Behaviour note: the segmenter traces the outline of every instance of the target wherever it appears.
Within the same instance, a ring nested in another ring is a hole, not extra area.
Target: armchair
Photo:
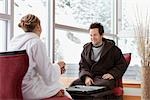
[[[101,100],[101,98],[102,100],[101,96],[105,97],[102,99],[106,100],[122,100],[123,98],[122,99],[123,95],[123,89],[122,78],[118,80],[116,80],[116,84],[115,89],[114,87],[111,91],[110,89],[111,92],[107,91],[109,92],[105,91],[107,92],[104,91],[103,93],[104,95],[99,94],[101,93],[98,93],[94,94],[96,93],[92,94],[94,93],[90,94],[85,94],[83,97],[82,95],[83,98],[87,98],[92,97],[93,99],[89,99],[91,100],[95,99],[93,100],[95,100],[96,97],[96,100]],[[126,61],[127,65],[129,65],[131,58],[131,53],[130,53],[123,54],[124,57]],[[68,90],[68,92],[72,93],[72,97],[73,95],[76,99],[76,97],[81,98],[81,92],[80,95],[78,92],[76,95],[74,90],[69,91],[71,90]],[[77,80],[73,81],[73,82],[77,82],[75,81]]]
[[[122,78],[116,81],[117,85],[116,88],[113,89],[113,92],[115,96],[122,96],[123,94],[123,89]],[[129,65],[131,60],[131,53],[127,53],[123,54],[123,55],[127,63],[127,65]]]
[[[29,62],[28,60],[28,56],[25,50],[20,51],[4,52],[0,52],[0,99],[4,99],[2,100],[9,99],[23,99],[22,94],[21,86],[23,78],[28,69]]]

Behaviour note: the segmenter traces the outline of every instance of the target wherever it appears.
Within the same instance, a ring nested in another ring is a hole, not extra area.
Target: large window
[[[119,27],[121,27],[119,31],[118,38],[118,44],[120,48],[121,48],[123,52],[131,52],[132,54],[131,62],[129,67],[128,68],[127,72],[125,73],[124,78],[125,79],[137,80],[137,81],[141,80],[141,60],[137,50],[137,46],[136,39],[134,31],[134,25],[138,23],[136,22],[138,17],[141,18],[141,16],[143,21],[146,16],[149,17],[150,17],[150,16],[147,16],[147,12],[148,14],[150,10],[150,8],[148,4],[150,3],[149,0],[122,0],[121,5],[121,10],[119,14],[121,15],[121,23]]]
[[[13,2],[13,0],[0,0],[0,13],[7,14],[11,15],[12,14],[11,9]]]
[[[116,39],[115,34],[113,29],[114,21],[114,0],[68,0],[56,0],[55,5],[55,30],[55,55],[54,54],[55,60],[54,58],[55,61],[62,60],[62,59],[68,64],[67,71],[65,75],[66,76],[71,77],[78,76],[78,69],[79,65],[78,65],[81,55],[82,49],[83,51],[83,45],[91,40],[90,39],[88,32],[89,25],[94,22],[100,22],[104,25],[105,31],[106,34],[107,32],[107,37],[111,38],[112,39]]]
[[[49,28],[48,27],[48,20],[49,20],[48,16],[49,18],[48,13],[48,7],[49,3],[48,5],[49,0],[14,0],[14,35],[20,34],[24,32],[23,31],[22,29],[18,27],[18,23],[19,23],[21,18],[27,14],[33,14],[37,16],[41,20],[42,32],[41,37],[44,42],[48,42],[46,41],[47,39],[47,37],[46,37],[48,33]]]
[[[5,0],[0,0],[0,6],[1,4],[0,9],[0,13],[5,13],[5,6],[6,6],[5,2],[6,4]]]
[[[55,59],[56,57],[55,61],[62,60],[63,60],[68,64],[74,64],[78,63],[80,59],[80,55],[83,48],[83,45],[89,41],[89,39],[90,39],[88,34],[79,32],[65,31],[56,29],[55,40]]]
[[[73,32],[75,27],[87,30],[89,26],[92,22],[101,22],[104,26],[104,27],[106,31],[104,32],[109,33],[107,37],[115,40],[118,45],[121,49],[123,53],[132,53],[131,63],[130,64],[124,76],[125,81],[126,80],[137,80],[137,81],[141,80],[141,73],[140,69],[141,63],[140,58],[138,54],[137,47],[134,34],[133,27],[135,20],[134,13],[135,15],[135,9],[140,9],[146,6],[144,6],[140,4],[144,1],[140,0],[97,0],[92,1],[90,0],[75,0],[77,1],[71,0],[56,0],[55,8],[56,8],[55,14],[56,18],[55,19],[55,23],[59,25],[64,25],[62,29],[62,26],[61,29],[63,31],[58,31],[57,26],[54,28],[56,28],[55,41],[55,60],[62,59],[66,58],[65,59],[69,64],[69,71],[67,72],[68,76],[76,76],[74,70],[78,68],[78,61],[80,60],[80,53],[81,53],[84,42],[79,44],[74,41],[70,42],[69,43],[70,39],[67,37],[68,35],[73,39],[77,38],[76,39],[76,41],[80,40],[84,37],[80,37],[82,34],[86,36],[84,39],[85,42],[89,41],[87,32],[81,33],[83,32]],[[72,47],[76,52],[70,55],[68,51],[72,52]],[[144,0],[147,1],[143,4],[148,4],[148,0]],[[65,27],[70,26],[71,26],[71,29]],[[59,39],[58,37],[61,33],[61,37]],[[59,42],[63,40],[65,41],[61,42]],[[113,35],[109,35],[112,34],[113,32]],[[78,36],[79,33],[79,38]],[[75,50],[78,49],[77,51]]]
[[[137,80],[141,80],[140,75],[141,77],[140,70],[140,58],[137,51],[137,46],[135,40],[133,29],[133,24],[135,20],[134,16],[135,10],[132,8],[137,5],[141,7],[146,7],[141,5],[143,2],[143,0],[34,0],[14,0],[14,36],[23,32],[17,25],[18,25],[20,18],[28,13],[36,14],[41,19],[41,23],[43,30],[42,35],[42,39],[46,44],[50,55],[52,52],[52,62],[56,62],[59,60],[64,60],[68,64],[68,68],[66,76],[77,76],[78,71],[80,56],[82,50],[85,43],[90,41],[88,30],[89,25],[94,22],[100,22],[104,25],[105,33],[106,33],[105,37],[115,40],[116,44],[120,47],[123,53],[131,52],[132,54],[131,62],[126,73],[125,74],[124,79]],[[3,13],[5,11],[4,6],[0,6],[0,13]],[[8,21],[0,21],[0,25],[4,24]],[[0,0],[0,4],[5,4],[4,0]],[[145,4],[149,4],[149,0],[145,0]],[[5,37],[4,33],[1,37]],[[0,38],[2,42],[4,38]]]
[[[13,29],[12,27],[13,19],[13,11],[12,11],[13,7],[12,7],[13,1],[14,0],[0,0],[0,52],[3,52],[7,50],[7,46],[9,41],[12,36],[11,34]],[[12,8],[11,10],[10,8],[11,8]]]
[[[112,28],[113,16],[113,1],[115,0],[56,0],[56,16],[56,23],[65,25],[70,26],[83,28],[87,29],[92,22],[100,22],[104,25],[106,33],[112,33],[111,26]]]
[[[6,51],[6,22],[1,20],[0,21],[0,52],[5,51]]]
[[[141,63],[140,58],[138,54],[137,47],[135,40],[135,38],[131,37],[119,37],[118,41],[118,45],[121,49],[123,53],[131,53],[131,61],[129,66],[124,76],[124,79],[127,80],[133,80],[140,81],[141,79]]]

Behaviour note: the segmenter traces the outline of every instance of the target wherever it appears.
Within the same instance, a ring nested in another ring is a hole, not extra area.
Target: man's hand
[[[105,74],[101,77],[104,79],[109,79],[110,80],[115,78],[110,74],[108,73],[106,74]]]
[[[93,84],[94,83],[92,79],[90,77],[86,76],[85,80],[85,84],[88,86]]]

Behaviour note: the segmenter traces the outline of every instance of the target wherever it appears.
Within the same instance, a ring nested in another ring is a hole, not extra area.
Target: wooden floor
[[[141,100],[141,97],[137,96],[123,96],[123,100]]]
[[[125,87],[124,90],[124,94],[123,98],[125,98],[122,100],[141,100],[141,95],[142,93],[141,88],[131,88]]]

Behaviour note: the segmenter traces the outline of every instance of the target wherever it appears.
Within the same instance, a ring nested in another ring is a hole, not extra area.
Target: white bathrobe
[[[29,32],[19,35],[12,39],[8,47],[8,51],[26,50],[29,57],[29,67],[27,72],[23,80],[22,86],[23,98],[26,99],[40,99],[47,98],[53,96],[61,89],[63,89],[63,86],[59,83],[59,79],[61,74],[59,65],[57,64],[53,64],[51,63],[49,58],[46,53],[46,48],[44,44],[36,34],[31,32]],[[65,92],[67,96],[70,96],[66,91]]]

